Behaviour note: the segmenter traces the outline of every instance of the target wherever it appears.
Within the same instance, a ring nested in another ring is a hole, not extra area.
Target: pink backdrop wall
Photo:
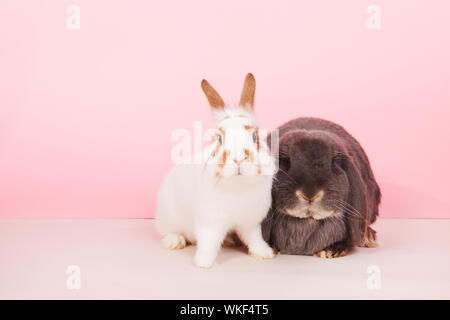
[[[289,119],[303,115],[324,117],[344,125],[365,147],[383,192],[382,217],[450,218],[449,180],[450,144],[450,58],[450,2],[446,0],[421,1],[411,0],[246,1],[238,0],[216,1],[170,1],[2,0],[0,7],[0,217],[153,217],[157,186],[170,166],[171,132],[176,128],[192,129],[194,120],[209,120],[209,109],[200,88],[200,80],[205,76],[228,101],[237,101],[244,75],[251,70],[257,78],[257,115],[263,128],[274,128]],[[81,30],[69,30],[66,26],[67,8],[71,3],[81,7]],[[381,30],[368,30],[366,9],[372,3],[381,7]]]

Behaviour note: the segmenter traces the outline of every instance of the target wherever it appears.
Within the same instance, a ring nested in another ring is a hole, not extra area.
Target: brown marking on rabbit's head
[[[229,157],[230,151],[228,150],[224,150],[222,153],[221,159],[220,157],[218,164],[218,167],[222,169],[225,165],[227,161],[228,155]]]
[[[255,157],[254,152],[249,150],[250,149],[244,149],[245,159],[245,160],[251,162],[249,163],[253,163],[255,161]]]

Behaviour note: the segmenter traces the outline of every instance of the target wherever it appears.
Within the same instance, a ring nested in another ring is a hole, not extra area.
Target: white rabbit
[[[175,166],[161,184],[158,195],[158,205],[156,213],[156,226],[163,236],[162,245],[169,249],[183,249],[188,243],[197,244],[197,249],[194,260],[195,266],[207,268],[212,266],[226,236],[234,230],[248,247],[250,255],[262,259],[272,259],[273,251],[263,239],[261,232],[261,223],[270,208],[272,179],[276,169],[275,162],[266,143],[259,137],[257,123],[253,114],[253,106],[255,90],[255,79],[250,73],[246,76],[239,105],[232,107],[226,106],[222,99],[212,86],[205,80],[200,84],[212,108],[216,130],[216,134],[212,142],[205,147],[201,155],[196,155]]]

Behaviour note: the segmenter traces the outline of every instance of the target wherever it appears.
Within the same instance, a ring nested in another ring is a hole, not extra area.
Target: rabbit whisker
[[[289,175],[286,171],[280,168],[279,169],[279,170],[289,177],[294,183],[297,183],[295,179]]]
[[[354,211],[360,215],[362,215],[361,212],[360,212],[350,204],[347,202],[340,199],[338,199],[339,202],[344,205],[350,208]]]
[[[340,203],[336,204],[335,205],[340,207],[346,211],[352,218],[363,219],[364,219],[359,211],[355,209],[348,204],[341,201]]]

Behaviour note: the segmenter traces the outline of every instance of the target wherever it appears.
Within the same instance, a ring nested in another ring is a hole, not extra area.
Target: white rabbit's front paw
[[[263,244],[257,246],[253,246],[250,248],[249,249],[249,255],[255,258],[265,260],[272,259],[274,255],[273,249],[266,244],[264,242],[264,246]]]
[[[203,254],[199,254],[197,253],[194,258],[194,264],[196,267],[203,268],[211,268],[214,264],[215,257],[212,255]]]
[[[176,249],[183,249],[186,245],[187,244],[186,240],[183,235],[179,234],[171,233],[165,235],[161,241],[162,244],[164,248],[173,250]]]

